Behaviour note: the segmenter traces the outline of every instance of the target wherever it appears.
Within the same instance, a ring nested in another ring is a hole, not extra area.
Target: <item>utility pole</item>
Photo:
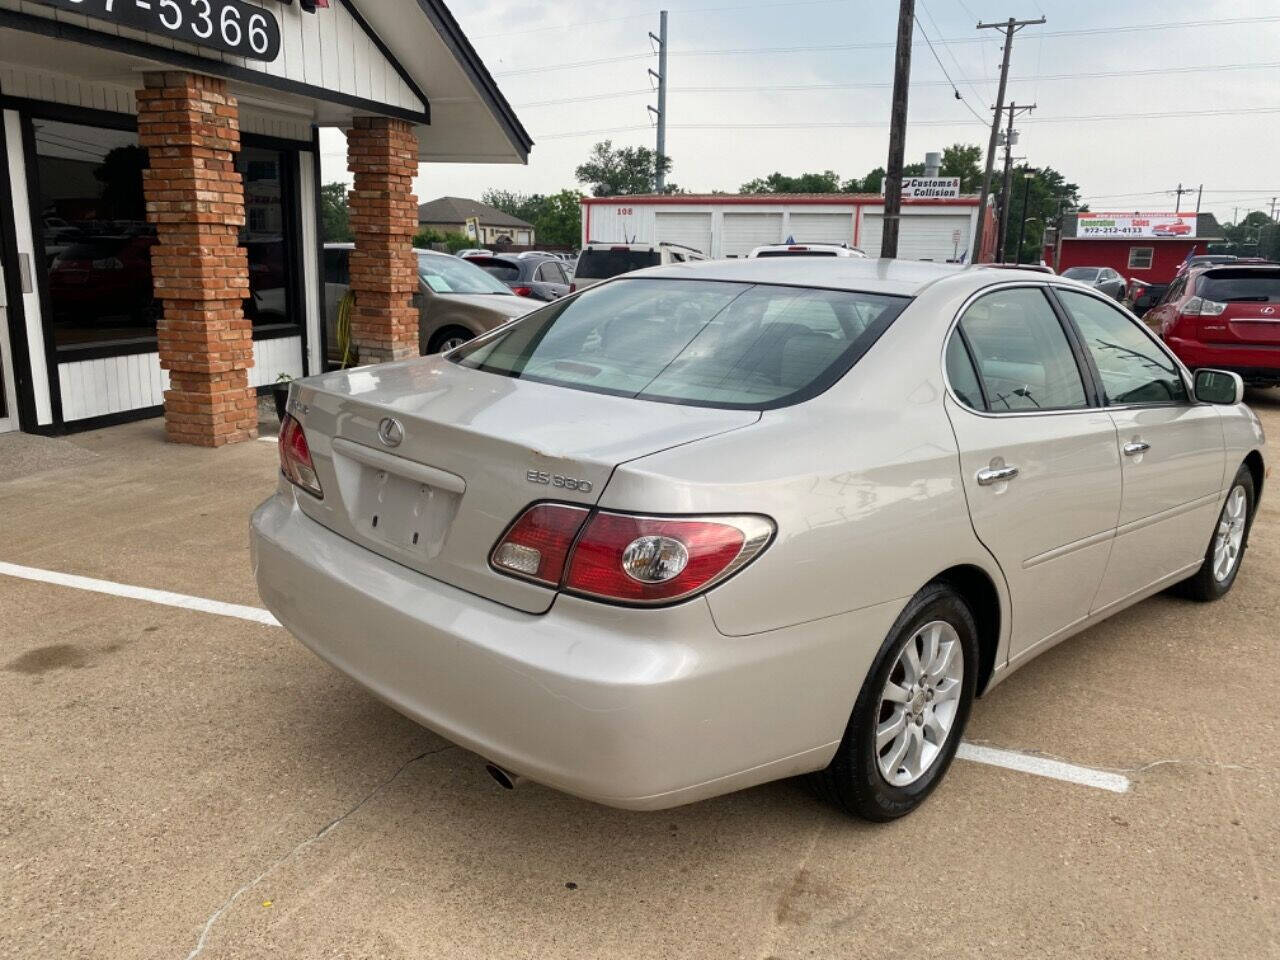
[[[1203,184],[1200,184],[1197,191],[1196,216],[1200,214],[1203,192]]]
[[[1273,221],[1275,220],[1277,199],[1275,196],[1271,200],[1271,212],[1270,216]]]
[[[1000,219],[997,243],[999,262],[1005,262],[1005,250],[1008,227],[1009,210],[1011,205],[1012,167],[1012,147],[1017,138],[1017,132],[1013,127],[1014,118],[1020,113],[1035,110],[1035,105],[1019,107],[1014,102],[1006,109],[1010,115],[1005,136],[1005,158],[1000,199]]]
[[[1184,189],[1180,181],[1175,192],[1176,196],[1175,212],[1181,212],[1181,196],[1195,191],[1188,186]]]
[[[897,36],[888,161],[886,166],[884,210],[882,228],[881,258],[891,259],[897,256],[901,211],[902,175],[904,158],[915,0],[900,0],[900,7]]]
[[[1003,111],[1013,37],[1023,26],[1044,24],[1047,20],[1042,16],[1035,20],[1017,20],[1011,17],[1003,23],[978,23],[975,29],[1002,29],[1005,33],[1002,64],[994,115],[987,153],[982,190],[979,199],[978,223],[975,232],[971,262],[976,263],[980,259],[984,233],[986,201],[990,191],[998,133]]]
[[[1021,220],[1015,257],[1015,263],[1020,265],[1025,236],[1027,217],[1027,208],[1030,184],[1035,177],[1035,173],[1029,168],[1024,168],[1023,174],[1024,180],[1024,189],[1022,201]]]
[[[662,10],[660,14],[660,24],[658,37],[651,32],[648,36],[658,44],[658,71],[648,70],[649,74],[656,78],[658,85],[657,89],[658,101],[656,109],[650,105],[649,111],[656,114],[656,161],[655,184],[656,192],[660,194],[665,191],[665,175],[667,107],[666,103],[667,83],[667,61],[668,11]]]

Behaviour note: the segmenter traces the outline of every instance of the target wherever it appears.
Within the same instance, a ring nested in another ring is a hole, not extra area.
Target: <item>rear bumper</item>
[[[1239,344],[1207,342],[1178,337],[1166,337],[1165,342],[1185,365],[1192,370],[1208,367],[1236,372],[1248,382],[1264,383],[1280,383],[1280,344],[1273,347]]]
[[[560,596],[547,614],[529,615],[435,581],[341,538],[301,513],[291,491],[283,489],[254,512],[251,535],[254,568],[261,598],[284,626],[316,654],[401,712],[469,750],[536,781],[604,804],[639,809],[668,807],[824,767],[835,751],[866,670],[903,602],[894,602],[800,626],[744,637],[725,637],[716,628],[704,599],[661,610],[623,609]]]

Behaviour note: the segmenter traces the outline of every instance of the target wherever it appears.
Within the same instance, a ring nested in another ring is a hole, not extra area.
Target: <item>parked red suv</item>
[[[1163,340],[1190,369],[1210,367],[1235,371],[1252,385],[1280,386],[1280,265],[1237,265],[1193,268],[1173,282],[1159,303],[1146,313],[1145,320],[1158,329]]]

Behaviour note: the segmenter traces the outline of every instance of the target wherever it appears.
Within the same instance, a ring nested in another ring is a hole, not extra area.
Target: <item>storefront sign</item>
[[[1080,238],[1195,238],[1197,219],[1195,214],[1184,214],[1164,212],[1120,213],[1090,213],[1078,213],[1076,235]]]
[[[42,4],[125,26],[162,35],[191,44],[223,51],[254,60],[272,61],[278,56],[280,48],[280,28],[275,16],[266,10],[237,0],[35,0]]]
[[[960,194],[960,177],[904,177],[902,183],[902,191],[901,196],[905,199],[933,199],[958,198]],[[885,185],[882,180],[881,193],[885,193]]]

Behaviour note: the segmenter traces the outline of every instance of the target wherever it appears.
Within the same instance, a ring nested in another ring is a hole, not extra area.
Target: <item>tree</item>
[[[1023,200],[1025,190],[1027,219],[1024,242],[1021,252],[1021,262],[1038,263],[1041,258],[1045,225],[1054,223],[1060,210],[1077,207],[1079,200],[1079,189],[1076,184],[1067,182],[1059,172],[1050,167],[1031,170],[1032,178],[1028,184],[1023,175],[1030,169],[1024,166],[1015,169],[1012,176],[1010,213],[1005,248],[1005,257],[1008,262],[1014,262],[1018,255],[1018,238],[1024,213]]]
[[[788,176],[778,172],[773,173],[764,178],[757,178],[745,183],[739,188],[739,192],[745,194],[812,193],[835,193],[841,190],[839,176],[835,171],[827,170],[821,173],[803,173],[797,176]]]
[[[490,188],[481,193],[481,202],[532,224],[542,210],[546,200],[542,194],[525,194],[517,192]]]
[[[321,242],[350,242],[353,238],[349,224],[349,214],[347,202],[347,185],[339,181],[322,185],[320,189],[320,220],[319,229]]]
[[[956,144],[944,148],[940,168],[940,177],[959,177],[961,181],[960,193],[975,193],[981,189],[983,170],[980,164],[983,156],[983,148],[978,145]]]
[[[1225,243],[1212,245],[1211,251],[1251,257],[1258,256],[1276,259],[1280,254],[1280,225],[1263,211],[1251,211],[1236,224],[1229,224],[1223,227],[1223,234],[1226,239]]]
[[[579,191],[572,189],[563,189],[557,193],[543,198],[542,208],[534,222],[538,244],[576,248],[581,243],[581,208]]]
[[[578,181],[587,185],[595,197],[634,195],[652,193],[656,191],[656,173],[660,162],[664,174],[670,171],[672,165],[670,157],[658,157],[656,152],[646,147],[613,147],[611,139],[596,143],[586,162],[576,168],[575,175]],[[673,184],[666,184],[665,193],[680,192]]]

